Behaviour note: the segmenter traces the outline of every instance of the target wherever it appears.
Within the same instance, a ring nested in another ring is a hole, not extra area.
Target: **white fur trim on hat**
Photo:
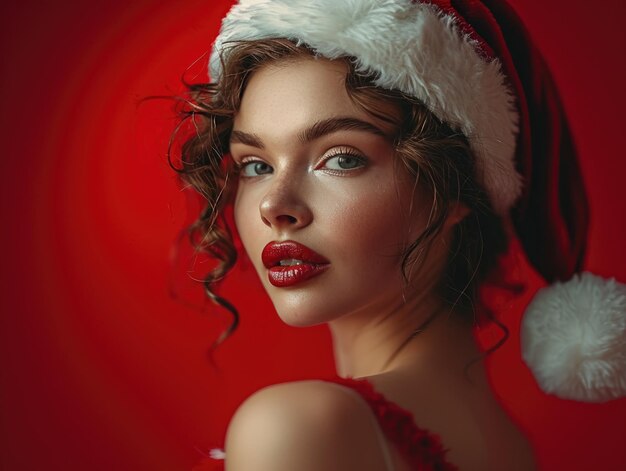
[[[228,42],[274,38],[285,38],[310,47],[318,54],[329,59],[350,56],[356,59],[357,71],[376,73],[375,85],[388,89],[396,89],[419,99],[440,119],[466,136],[476,157],[477,177],[487,191],[496,213],[504,216],[521,194],[522,178],[515,170],[514,159],[518,116],[512,95],[498,59],[486,59],[479,49],[478,43],[459,31],[455,18],[444,13],[437,6],[404,0],[240,0],[225,17],[210,58],[210,74],[213,80],[219,80],[221,73],[220,55],[228,55]]]
[[[565,283],[556,283],[539,291],[528,307],[522,322],[521,331],[522,357],[532,371],[540,387],[545,391],[564,398],[590,402],[600,402],[626,396],[626,285],[617,282],[613,279],[607,280],[586,272]]]

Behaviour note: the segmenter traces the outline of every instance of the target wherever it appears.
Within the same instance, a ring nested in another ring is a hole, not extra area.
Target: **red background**
[[[8,470],[162,470],[189,469],[208,446],[221,441],[228,418],[244,397],[265,384],[333,372],[329,335],[324,327],[297,329],[280,325],[249,264],[239,268],[223,289],[242,311],[242,326],[216,355],[223,372],[213,371],[206,359],[207,345],[228,324],[229,316],[218,310],[202,314],[168,295],[170,248],[180,228],[190,217],[165,158],[168,135],[174,124],[170,102],[151,102],[138,106],[138,99],[150,95],[179,93],[181,72],[207,51],[230,2],[209,0],[177,2],[116,0],[45,2],[28,0],[2,4],[0,97],[2,246],[2,321],[0,349],[2,365],[1,468]],[[626,282],[626,256],[622,248],[625,223],[623,125],[625,66],[624,1],[614,0],[596,3],[566,0],[512,0],[554,71],[578,143],[593,214],[587,269]],[[495,390],[533,440],[543,469],[625,469],[626,400],[594,405],[573,403],[541,394],[520,359],[517,332],[520,304],[503,318],[513,331],[512,338],[489,361]],[[200,287],[187,297],[200,299]],[[487,330],[482,338],[496,338]]]

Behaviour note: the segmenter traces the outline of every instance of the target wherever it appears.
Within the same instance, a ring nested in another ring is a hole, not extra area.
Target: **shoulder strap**
[[[365,401],[374,415],[380,428],[390,441],[395,444],[402,456],[416,469],[427,471],[457,471],[458,468],[445,459],[446,452],[439,437],[416,425],[413,415],[410,411],[387,399],[382,394],[375,390],[373,385],[365,378],[344,378],[336,376],[331,378],[326,378],[326,381],[344,386],[358,395]],[[387,441],[384,447],[388,457]],[[389,464],[387,469],[393,469]]]
[[[378,421],[372,411],[368,402],[357,392],[353,389],[347,386],[339,384],[333,381],[324,381],[330,384],[332,384],[342,391],[357,399],[361,404],[365,406],[368,411],[368,416],[370,417],[378,439],[385,463],[385,469],[388,471],[395,471],[395,467],[394,467],[387,441]]]

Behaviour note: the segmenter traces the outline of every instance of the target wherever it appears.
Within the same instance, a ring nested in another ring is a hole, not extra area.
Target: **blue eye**
[[[271,174],[273,170],[271,166],[261,161],[249,161],[241,164],[240,170],[240,174],[245,177],[253,177],[262,175]]]
[[[344,154],[340,154],[330,158],[325,161],[325,168],[332,170],[336,170],[340,171],[357,169],[358,168],[363,167],[365,163],[365,159],[361,157],[356,155]]]

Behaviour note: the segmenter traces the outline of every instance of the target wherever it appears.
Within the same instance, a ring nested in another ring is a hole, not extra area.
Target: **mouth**
[[[279,287],[285,287],[294,285],[307,280],[322,273],[329,267],[330,263],[326,258],[304,245],[294,241],[284,241],[282,242],[271,242],[265,246],[262,252],[262,261],[264,265],[268,270],[268,279],[272,285]]]

